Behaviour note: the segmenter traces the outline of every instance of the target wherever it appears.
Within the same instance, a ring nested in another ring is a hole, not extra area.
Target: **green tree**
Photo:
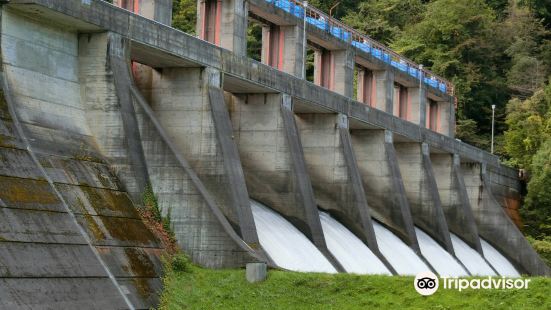
[[[308,3],[312,6],[317,8],[321,10],[327,14],[329,14],[330,8],[336,5],[332,12],[332,16],[336,18],[340,18],[350,12],[355,10],[357,6],[359,1],[355,0],[309,0]]]
[[[514,91],[520,91],[520,93],[532,92],[542,87],[549,72],[549,67],[547,61],[545,61],[547,50],[550,46],[546,38],[549,34],[541,22],[527,9],[518,6],[513,2],[509,8],[509,14],[500,27],[502,35],[509,45],[505,52],[511,59],[511,66],[507,75],[507,85]]]
[[[392,45],[394,49],[431,69],[436,73],[450,79],[455,85],[459,104],[458,119],[472,119],[477,123],[478,134],[491,132],[491,104],[497,104],[497,116],[504,114],[504,108],[509,96],[505,78],[508,65],[508,58],[504,51],[507,43],[497,34],[498,25],[494,11],[483,0],[467,0],[463,1],[449,0],[436,0],[428,4],[420,22],[407,28]],[[498,132],[505,128],[501,118],[496,118],[496,128]]]
[[[196,34],[197,6],[196,0],[173,0],[173,16],[172,27],[173,27],[189,34],[194,35]]]
[[[519,4],[529,8],[530,10],[540,18],[542,18],[547,28],[551,28],[551,1],[547,0],[519,0]]]
[[[344,20],[347,24],[381,42],[387,44],[391,42],[409,25],[416,23],[420,21],[425,10],[425,6],[421,0],[375,0],[371,1],[364,1],[359,3],[357,10],[349,11]]]
[[[537,92],[530,98],[524,101],[518,99],[514,99],[510,101],[507,107],[507,112],[506,122],[509,128],[505,133],[505,151],[510,157],[509,162],[512,166],[529,170],[532,168],[532,159],[543,143],[547,140],[551,139],[551,122],[549,118],[551,117],[551,85],[548,85],[545,90],[541,90]]]
[[[528,193],[526,197],[524,205],[521,212],[525,226],[526,233],[536,238],[543,238],[546,236],[551,236],[551,146],[551,139],[547,139],[533,159],[531,167],[532,174],[528,186]]]

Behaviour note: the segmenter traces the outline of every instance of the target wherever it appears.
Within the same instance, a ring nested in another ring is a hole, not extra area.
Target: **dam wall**
[[[106,308],[148,308],[157,304],[161,272],[159,242],[144,225],[136,212],[145,188],[152,187],[164,215],[170,214],[179,247],[196,263],[211,268],[242,267],[249,262],[264,262],[278,268],[260,243],[250,200],[259,202],[293,226],[311,242],[337,272],[345,269],[328,249],[318,210],[325,210],[370,249],[392,273],[396,273],[381,254],[374,227],[384,227],[430,270],[436,270],[421,252],[419,235],[431,237],[452,259],[457,259],[450,234],[455,234],[483,257],[482,239],[510,260],[521,274],[550,276],[549,270],[505,211],[519,207],[521,187],[515,170],[502,166],[495,156],[453,138],[453,95],[437,87],[419,85],[419,80],[371,54],[350,46],[324,31],[307,24],[306,41],[330,51],[330,60],[338,61],[332,83],[317,85],[304,79],[296,63],[275,67],[271,64],[257,62],[244,56],[241,29],[226,29],[231,35],[217,41],[218,32],[199,39],[162,24],[171,22],[142,7],[141,16],[99,0],[13,0],[1,6],[2,91],[0,185],[11,190],[0,191],[0,210],[5,214],[0,232],[0,273],[2,302],[15,308],[30,307],[15,296],[28,296],[38,289],[51,288],[55,293],[25,300],[78,308],[92,296],[105,296]],[[226,23],[251,16],[276,26],[293,27],[296,34],[282,37],[293,45],[284,53],[298,52],[298,17],[259,0],[247,4],[234,0],[224,3]],[[375,104],[351,98],[351,87],[336,82],[351,81],[351,65],[359,65],[386,82],[373,81]],[[411,99],[401,100],[394,87],[398,83]],[[441,121],[429,123],[430,104]],[[77,287],[83,299],[70,297],[67,291]],[[25,264],[16,257],[34,257]]]
[[[161,286],[161,246],[156,237],[146,228],[137,212],[140,201],[133,202],[117,176],[117,165],[110,165],[97,147],[97,141],[88,124],[90,116],[81,95],[85,93],[85,86],[81,78],[90,67],[79,66],[84,57],[79,50],[79,34],[53,22],[41,22],[16,14],[2,7],[2,89],[0,109],[0,207],[1,217],[0,242],[0,308],[13,309],[26,309],[46,306],[54,308],[85,308],[92,304],[102,308],[124,308],[147,309],[158,303]]]

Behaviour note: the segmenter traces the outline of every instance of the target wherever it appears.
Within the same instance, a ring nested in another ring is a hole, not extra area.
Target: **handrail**
[[[355,47],[363,51],[371,54],[375,57],[401,70],[431,86],[440,90],[452,96],[454,95],[454,84],[417,64],[411,60],[397,53],[381,43],[364,34],[350,27],[338,20],[329,16],[321,10],[307,4],[306,2],[297,0],[265,0],[266,2],[271,3],[275,6],[288,12],[300,19],[306,18],[307,22],[312,25],[331,34],[336,37],[349,43]]]

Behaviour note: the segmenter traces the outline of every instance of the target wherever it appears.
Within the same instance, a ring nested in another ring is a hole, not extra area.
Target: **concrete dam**
[[[98,0],[1,0],[0,199],[0,309],[116,309],[147,309],[157,305],[162,287],[161,244],[136,213],[146,189],[150,185],[164,213],[169,211],[179,247],[196,263],[209,268],[242,267],[254,261],[289,270],[397,275],[431,270],[440,275],[551,276],[551,271],[532,248],[510,217],[522,202],[517,171],[501,165],[497,157],[454,138],[455,110],[452,84],[319,11],[300,2],[277,0],[198,0],[197,38],[171,27],[171,0],[115,0],[113,4]],[[262,24],[262,54],[260,63],[247,57],[246,29],[251,22]],[[305,78],[305,49],[314,50],[314,80]]]

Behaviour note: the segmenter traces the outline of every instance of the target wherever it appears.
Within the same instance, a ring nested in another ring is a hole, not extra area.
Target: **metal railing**
[[[355,47],[404,72],[416,78],[421,80],[428,85],[450,95],[454,96],[454,87],[452,83],[417,64],[405,57],[393,51],[381,43],[374,40],[367,35],[363,34],[340,21],[327,15],[322,11],[314,7],[307,5],[301,1],[293,0],[264,0],[283,10],[301,19],[306,18],[307,23],[327,32],[336,37],[349,43]]]

